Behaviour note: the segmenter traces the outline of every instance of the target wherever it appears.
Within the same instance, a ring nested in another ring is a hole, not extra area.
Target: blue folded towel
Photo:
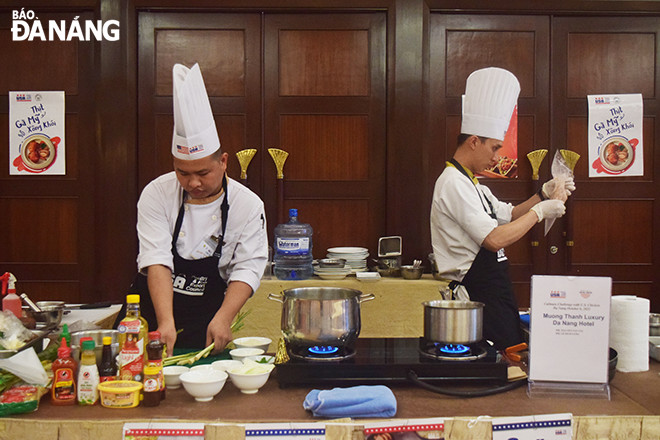
[[[356,418],[379,417],[393,417],[396,413],[397,404],[395,396],[388,387],[381,385],[368,386],[364,385],[346,388],[335,388],[331,390],[313,390],[308,393],[303,404],[304,410],[312,410],[314,417],[349,417]]]

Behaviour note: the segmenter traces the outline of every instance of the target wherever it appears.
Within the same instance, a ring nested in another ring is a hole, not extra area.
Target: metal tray
[[[660,336],[653,336],[649,337],[649,356],[654,359],[660,361]]]
[[[0,350],[0,359],[9,358],[17,353],[30,348],[33,347],[36,353],[40,353],[43,349],[43,341],[46,336],[50,333],[53,328],[46,328],[39,330],[30,330],[37,336],[27,343],[22,347],[18,349],[8,350],[9,349]]]

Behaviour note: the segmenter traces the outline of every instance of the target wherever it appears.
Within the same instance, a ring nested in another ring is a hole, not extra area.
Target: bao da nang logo
[[[74,40],[83,41],[103,40],[116,41],[120,39],[120,30],[119,21],[115,20],[86,20],[80,21],[79,16],[75,16],[70,22],[65,20],[50,20],[42,22],[36,15],[34,11],[22,9],[12,11],[12,25],[11,29],[13,41],[70,41]]]

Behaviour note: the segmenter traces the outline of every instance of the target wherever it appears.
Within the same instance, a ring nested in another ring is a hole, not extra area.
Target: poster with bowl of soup
[[[589,151],[589,177],[640,176],[644,175],[643,162],[643,100],[641,94],[627,94],[623,95],[588,95],[589,111],[589,127],[588,131]]]
[[[9,92],[9,133],[10,137],[9,160],[9,175],[64,175],[66,171],[64,134],[65,130],[65,97],[64,92],[56,91],[28,91],[24,92]]]

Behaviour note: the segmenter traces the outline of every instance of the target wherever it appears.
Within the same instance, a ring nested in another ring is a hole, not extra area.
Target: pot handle
[[[269,293],[267,298],[271,300],[279,302],[283,304],[284,302],[284,295],[281,293],[277,294],[273,293]]]
[[[376,295],[368,293],[370,294],[360,294],[358,297],[358,303],[360,303],[368,301],[375,299],[375,296]]]

